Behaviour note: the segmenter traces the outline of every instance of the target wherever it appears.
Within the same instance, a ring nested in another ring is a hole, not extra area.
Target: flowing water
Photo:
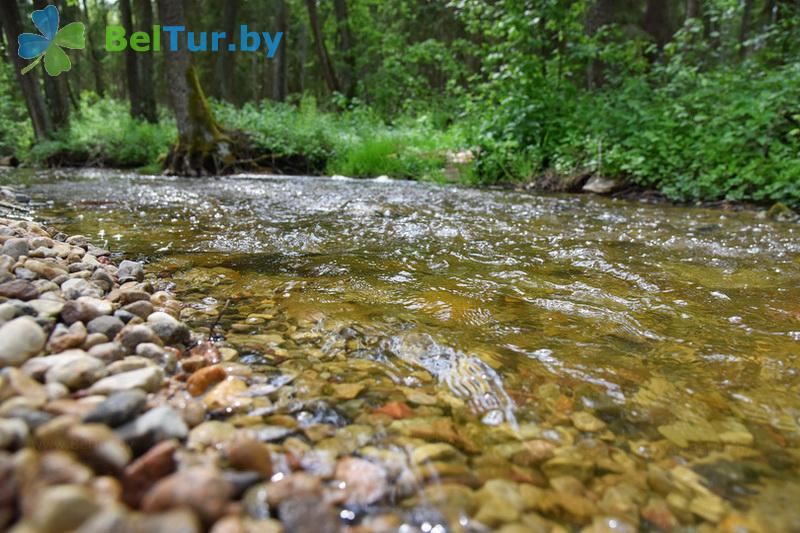
[[[567,526],[590,522],[604,531],[634,526],[656,530],[674,525],[769,531],[800,530],[800,371],[800,226],[767,221],[752,213],[651,205],[586,196],[543,196],[392,181],[239,176],[231,178],[190,180],[85,172],[12,175],[34,199],[34,215],[70,233],[82,233],[130,257],[145,260],[190,305],[183,317],[197,328],[209,327],[226,304],[218,340],[238,348],[242,360],[265,372],[293,373],[293,396],[306,409],[284,407],[300,423],[361,427],[369,438],[350,449],[362,455],[396,445],[411,452],[417,466],[415,490],[392,504],[409,509],[428,498],[451,522],[455,506],[463,526],[476,511],[495,527],[509,520],[488,516],[478,502],[458,504],[452,484],[477,488],[487,480],[503,478],[542,489],[535,505],[517,505],[510,521],[534,531],[540,515]],[[423,446],[426,441],[446,441],[458,449],[450,454]],[[451,487],[439,500],[424,484]],[[326,409],[311,410],[307,401],[322,399]]]

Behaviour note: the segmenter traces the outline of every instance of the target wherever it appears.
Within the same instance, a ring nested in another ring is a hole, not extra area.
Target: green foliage
[[[797,43],[789,44],[779,23],[745,42],[746,55],[739,40],[741,15],[736,4],[715,1],[708,5],[708,17],[718,30],[706,38],[701,20],[689,20],[654,62],[647,57],[655,51],[644,39],[625,35],[621,27],[607,26],[590,35],[581,25],[587,5],[577,2],[568,7],[548,0],[506,1],[495,4],[464,0],[458,3],[469,26],[492,37],[486,46],[485,76],[468,108],[472,120],[468,135],[479,156],[472,169],[471,180],[480,184],[518,180],[534,180],[541,175],[559,175],[566,184],[574,176],[595,172],[660,190],[674,200],[717,200],[782,201],[800,206],[800,55]],[[600,88],[586,73],[601,68]],[[771,41],[785,48],[776,56],[774,47],[764,46]],[[526,18],[523,6],[540,16]],[[800,20],[794,13],[794,29]]]
[[[72,117],[69,130],[57,132],[52,139],[37,144],[30,150],[30,157],[35,163],[82,164],[118,166],[125,167],[141,167],[155,164],[160,155],[164,154],[177,136],[173,122],[166,115],[162,116],[160,124],[152,124],[131,118],[126,103],[108,99],[100,99],[88,93],[82,98],[80,112]]]
[[[434,179],[441,175],[445,164],[445,151],[457,146],[455,133],[444,133],[434,128],[426,117],[400,120],[393,126],[386,125],[374,111],[362,105],[354,105],[341,113],[328,113],[318,110],[314,98],[307,96],[302,98],[298,106],[268,101],[257,104],[247,104],[240,109],[225,103],[217,102],[212,105],[216,116],[226,127],[246,132],[255,143],[258,152],[274,155],[276,159],[299,157],[308,159],[312,171],[356,177],[374,177],[386,175],[396,178]]]
[[[33,135],[31,124],[27,119],[27,112],[21,96],[18,92],[13,70],[10,64],[0,61],[0,156],[7,155],[13,155],[22,156],[30,145]]]

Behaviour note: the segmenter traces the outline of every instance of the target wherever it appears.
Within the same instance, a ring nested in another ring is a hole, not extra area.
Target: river
[[[633,527],[712,524],[733,531],[742,524],[766,531],[800,530],[800,393],[800,225],[763,220],[755,213],[656,205],[588,196],[531,194],[395,181],[241,176],[222,179],[176,179],[89,170],[50,172],[18,171],[4,180],[19,183],[32,198],[32,215],[69,233],[81,233],[128,257],[147,261],[149,270],[173,281],[178,295],[190,304],[182,316],[196,328],[209,328],[224,308],[215,340],[236,347],[242,360],[261,373],[293,373],[291,400],[267,414],[231,413],[234,420],[292,415],[301,425],[351,426],[368,435],[351,450],[365,456],[399,448],[410,451],[417,467],[413,490],[398,493],[391,505],[409,509],[427,500],[449,524],[483,512],[483,523],[504,524],[476,501],[460,504],[452,486],[479,487],[488,480],[506,479],[540,488],[533,510],[521,505],[514,520],[534,530],[536,513],[568,526],[585,523],[611,527],[608,516],[623,517]],[[311,447],[342,450],[307,432],[304,439]],[[439,434],[441,439],[415,428],[414,419]],[[439,439],[453,445],[433,450],[426,443]],[[325,409],[309,410],[311,400],[324,402]]]

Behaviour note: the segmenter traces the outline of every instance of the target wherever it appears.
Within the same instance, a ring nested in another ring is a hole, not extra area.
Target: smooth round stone
[[[15,260],[19,259],[20,256],[28,255],[29,247],[28,240],[23,238],[13,238],[7,240],[3,245],[0,253],[9,256]]]
[[[130,281],[142,282],[144,278],[144,274],[143,265],[139,262],[124,260],[119,265],[117,274],[120,283],[124,283]]]
[[[89,355],[102,360],[108,363],[122,359],[126,353],[124,348],[119,342],[105,342],[91,347],[88,351]]]
[[[92,357],[87,354],[51,368],[46,372],[45,377],[46,382],[51,383],[55,382],[61,383],[70,389],[74,390],[87,387],[105,376],[107,373],[104,362],[96,358]]]
[[[124,391],[113,394],[84,417],[84,422],[91,423],[101,423],[113,427],[119,426],[128,422],[140,413],[146,402],[146,394],[142,391],[138,389],[128,391]]]
[[[181,440],[187,437],[188,428],[178,412],[169,407],[161,406],[150,410],[117,430],[117,435],[130,445],[137,453],[146,451],[159,442],[173,438]]]
[[[112,316],[104,315],[105,316],[100,316],[90,321],[87,325],[87,330],[91,333],[100,333],[104,335],[109,339],[113,338],[122,330],[125,325],[121,319]]]
[[[69,300],[74,300],[80,297],[90,297],[101,298],[104,294],[100,289],[90,282],[82,278],[71,278],[63,283],[60,287],[65,298]]]
[[[38,298],[39,292],[34,284],[27,280],[17,279],[3,283],[0,283],[0,297],[23,300],[24,301],[32,300]]]
[[[162,341],[150,327],[143,325],[128,325],[120,331],[116,339],[122,344],[129,353],[133,353],[138,345],[142,343],[153,343],[161,345]]]
[[[37,499],[34,514],[30,517],[35,525],[38,531],[53,532],[70,531],[76,529],[98,510],[98,506],[95,502],[91,491],[85,487],[78,485],[56,485],[44,488]]]
[[[34,308],[40,317],[55,317],[60,314],[64,306],[64,302],[47,299],[36,299],[28,302],[29,305]]]
[[[217,470],[205,467],[195,467],[180,471],[159,481],[147,494],[142,503],[142,509],[148,513],[184,507],[188,507],[197,513],[206,524],[211,524],[223,515],[232,495],[232,486]]]
[[[12,320],[0,327],[0,366],[19,366],[33,356],[38,354],[44,348],[47,338],[42,328],[32,318],[24,316]]]
[[[161,388],[164,375],[160,368],[153,366],[147,367],[106,377],[95,383],[88,391],[92,394],[111,394],[116,392],[138,388],[148,392],[154,392]]]

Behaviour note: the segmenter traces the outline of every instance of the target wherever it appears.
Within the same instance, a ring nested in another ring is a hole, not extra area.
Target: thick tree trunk
[[[340,57],[344,64],[344,68],[341,71],[341,82],[346,95],[350,98],[354,97],[355,89],[354,77],[355,69],[355,59],[352,52],[353,42],[348,13],[347,0],[334,0],[334,11],[337,23],[338,47],[338,52]]]
[[[273,60],[272,95],[272,99],[278,101],[284,101],[287,93],[287,85],[288,65],[286,52],[287,46],[283,43],[279,48]],[[284,32],[284,39],[288,32],[288,13],[285,0],[276,0],[276,31]]]
[[[140,117],[151,123],[158,123],[158,118],[155,94],[155,82],[153,60],[153,55],[152,50],[138,54],[140,104]],[[153,24],[153,13],[151,0],[134,0],[134,5],[138,15],[138,25],[139,31],[151,33]]]
[[[16,0],[0,0],[0,18],[3,22],[3,29],[9,44],[8,50],[9,60],[15,67],[15,72],[32,124],[34,133],[37,140],[42,140],[48,137],[52,130],[52,123],[45,107],[38,80],[38,74],[35,69],[24,75],[20,71],[28,64],[25,60],[19,57],[16,51],[17,39],[22,30],[22,24]]]
[[[692,19],[699,18],[700,14],[700,7],[699,0],[687,0],[686,5],[686,20]]]
[[[326,83],[328,89],[332,92],[341,92],[341,87],[333,65],[331,61],[326,47],[319,20],[317,9],[317,0],[306,0],[310,24],[314,39],[317,53]]]
[[[139,72],[137,53],[130,46],[124,51],[125,61],[126,84],[130,105],[130,112],[132,117],[137,118],[143,118],[140,89]],[[120,15],[121,23],[125,30],[125,34],[130,37],[134,31],[132,13],[130,0],[119,0]]]
[[[218,94],[220,98],[230,102],[234,102],[233,88],[235,85],[235,70],[237,53],[230,53],[225,46],[223,49],[217,52],[216,73],[218,85]],[[222,29],[228,36],[228,40],[232,42],[235,36],[239,9],[239,0],[226,0],[223,5],[222,22]]]
[[[586,31],[589,36],[594,37],[600,28],[614,22],[614,0],[597,0],[588,12],[586,22]],[[592,89],[602,86],[605,81],[603,72],[604,68],[604,64],[600,59],[595,57],[590,60],[587,69],[587,86]]]
[[[84,21],[86,25],[86,33],[87,47],[89,51],[91,67],[93,75],[95,88],[96,93],[102,98],[105,94],[105,87],[102,75],[102,67],[94,41],[90,16],[86,0],[82,0],[83,14]],[[101,24],[100,27],[105,27],[105,24]]]
[[[660,51],[668,42],[672,38],[673,32],[670,15],[670,8],[668,0],[647,0],[646,11],[644,16],[643,27],[654,39]]]
[[[747,55],[747,48],[746,43],[748,36],[752,16],[753,0],[744,0],[744,4],[739,35],[739,56],[742,60]]]
[[[186,46],[186,36],[183,32],[177,51],[172,52],[168,47],[164,48],[166,67],[167,84],[178,131],[178,141],[171,149],[165,162],[165,171],[170,174],[193,176],[216,174],[232,171],[235,159],[232,153],[232,144],[216,121],[206,99]],[[158,0],[159,16],[162,26],[187,26],[182,0]]]
[[[69,126],[70,105],[66,83],[66,76],[53,77],[46,75],[43,78],[44,82],[45,96],[47,103],[53,128],[56,130],[65,128]],[[48,4],[48,0],[33,0],[34,8],[38,10],[44,9]]]

